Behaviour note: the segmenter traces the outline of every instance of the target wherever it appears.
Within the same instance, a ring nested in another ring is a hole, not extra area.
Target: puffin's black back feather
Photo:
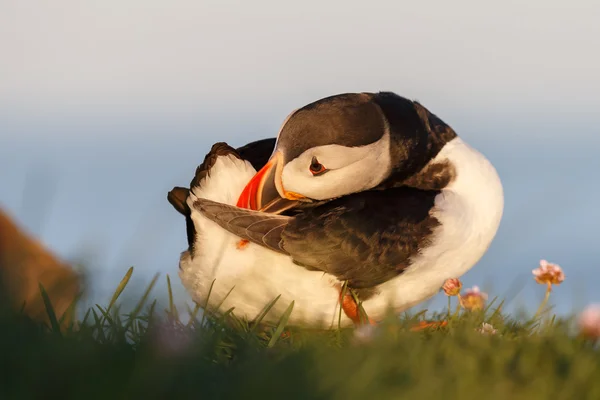
[[[254,168],[258,171],[266,164],[273,152],[275,146],[276,138],[269,138],[252,142],[236,149],[237,152],[241,158],[250,162]]]

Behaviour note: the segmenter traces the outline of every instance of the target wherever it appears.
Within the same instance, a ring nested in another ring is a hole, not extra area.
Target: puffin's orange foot
[[[410,331],[421,331],[430,328],[438,328],[447,326],[448,322],[449,321],[421,321],[410,329],[412,330]]]
[[[362,325],[364,321],[361,321],[361,317],[359,312],[359,308],[354,298],[349,292],[348,289],[342,299],[342,291],[340,288],[340,294],[339,299],[343,310],[346,316],[352,320],[356,326]],[[376,322],[369,317],[367,322],[371,325],[376,325]]]

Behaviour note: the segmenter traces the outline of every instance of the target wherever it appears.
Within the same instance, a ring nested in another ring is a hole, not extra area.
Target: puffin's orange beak
[[[238,199],[237,206],[243,208],[278,214],[296,205],[301,200],[305,197],[291,192],[286,192],[281,181],[281,175],[283,167],[283,155],[280,151],[276,151],[263,168],[255,174],[246,186]]]

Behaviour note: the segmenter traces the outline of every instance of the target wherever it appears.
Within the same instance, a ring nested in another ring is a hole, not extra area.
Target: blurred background
[[[491,295],[512,299],[510,306],[536,308],[545,288],[534,283],[530,273],[542,258],[562,265],[568,279],[554,290],[552,300],[561,314],[600,298],[599,208],[600,130],[597,118],[600,107],[600,23],[600,3],[593,1],[505,1],[492,5],[477,1],[304,1],[291,4],[279,1],[137,0],[101,1],[62,0],[54,1],[0,1],[0,207],[63,259],[84,265],[91,273],[92,301],[106,302],[129,266],[135,266],[133,286],[141,289],[157,271],[161,273],[157,294],[165,290],[164,274],[171,274],[179,304],[189,300],[177,277],[178,254],[186,248],[184,219],[167,203],[166,194],[175,185],[188,185],[196,167],[214,142],[225,141],[234,146],[275,135],[289,111],[325,96],[345,92],[390,90],[423,103],[492,161],[504,182],[506,209],[498,235],[484,258],[463,279],[466,286],[479,285]],[[440,296],[430,306],[442,308],[446,299]]]

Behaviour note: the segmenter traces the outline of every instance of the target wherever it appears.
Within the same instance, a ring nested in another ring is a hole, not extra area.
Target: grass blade
[[[226,311],[221,317],[219,321],[221,325],[226,325],[226,320],[230,314],[234,311],[235,307],[232,307]]]
[[[51,324],[52,331],[57,335],[61,336],[60,325],[56,317],[56,315],[48,295],[45,289],[41,283],[39,283],[39,287],[40,291],[46,310],[49,319]]]
[[[190,313],[190,319],[188,322],[187,327],[189,327],[193,324],[196,319],[197,314],[200,308],[200,304],[196,303],[195,304],[194,310]],[[204,315],[203,316],[204,318]]]
[[[250,331],[250,333],[254,333],[260,324],[263,319],[279,299],[280,299],[281,295],[278,295],[277,297],[267,304],[267,305],[259,315],[256,320],[254,324],[254,325]]]
[[[203,315],[200,324],[200,326],[203,326],[208,308],[208,305],[209,301],[212,291],[214,284],[216,279],[213,279],[213,280],[209,289],[209,290],[204,307],[203,311]]]
[[[151,321],[153,319],[155,311],[156,303],[157,305],[157,301],[155,298],[151,304],[149,308],[148,316],[148,320]]]
[[[342,287],[341,295],[339,303],[340,303],[340,306],[338,318],[338,335],[341,328],[341,320],[343,308],[343,302],[346,295],[347,287],[347,281],[345,281]]]
[[[124,330],[127,331],[131,326],[137,316],[142,309],[151,291],[158,280],[159,274],[157,273],[154,277],[138,303],[132,312],[130,313],[128,321],[125,325]]]
[[[130,267],[125,275],[119,284],[112,297],[108,307],[106,311],[108,313],[116,302],[119,297],[124,290],[130,279],[132,275],[134,267]]]
[[[235,284],[228,292],[226,295],[218,305],[216,308],[217,312],[219,310],[224,303],[233,290],[234,290],[235,286]]]
[[[241,332],[247,332],[248,330],[248,325],[234,314],[230,314],[230,319],[234,328],[235,329]]]
[[[91,308],[94,319],[96,323],[95,327],[98,331],[98,340],[102,343],[106,342],[106,338],[103,323],[101,319],[97,314],[95,310],[96,309]]]
[[[115,326],[115,322],[110,316],[108,313],[108,310],[104,310],[100,305],[96,304],[96,306],[105,320],[109,323],[111,327],[113,327]]]
[[[368,315],[367,314],[362,305],[362,301],[358,298],[357,294],[351,289],[350,292],[357,306],[357,309],[359,317],[359,321],[364,324],[368,323],[369,319]]]
[[[167,281],[168,292],[169,302],[169,309],[170,317],[176,319],[174,320],[179,321],[179,315],[174,303],[171,282],[169,275],[168,274],[166,275]]]
[[[267,346],[269,348],[273,347],[276,343],[281,335],[290,316],[294,306],[295,302],[292,301],[280,319],[277,327]]]
[[[62,325],[63,323],[67,323],[70,329],[76,322],[75,319],[75,314],[76,306],[79,300],[81,295],[77,295],[73,300],[69,306],[65,311],[59,320],[59,325]]]
[[[497,296],[493,298],[492,301],[487,304],[483,311],[483,315],[486,315],[493,304],[497,301],[498,297]]]
[[[84,317],[81,323],[81,326],[85,326],[87,324],[87,320],[90,314],[91,310],[92,309],[88,309],[88,310],[84,316]]]
[[[494,311],[490,317],[489,320],[493,320],[497,315],[499,315],[502,309],[505,302],[505,300],[502,300],[498,306]]]
[[[235,288],[235,284],[229,291],[219,304],[217,306],[214,311],[214,312],[218,313],[218,311],[224,303],[225,302],[227,298],[234,289]],[[232,312],[235,307],[231,307],[226,313],[224,316],[227,315]],[[203,320],[204,322],[204,317],[207,312],[208,312],[208,308],[205,308],[204,311],[203,316]],[[207,304],[208,302],[208,297],[207,299]],[[223,319],[222,319],[223,321],[225,320]]]

